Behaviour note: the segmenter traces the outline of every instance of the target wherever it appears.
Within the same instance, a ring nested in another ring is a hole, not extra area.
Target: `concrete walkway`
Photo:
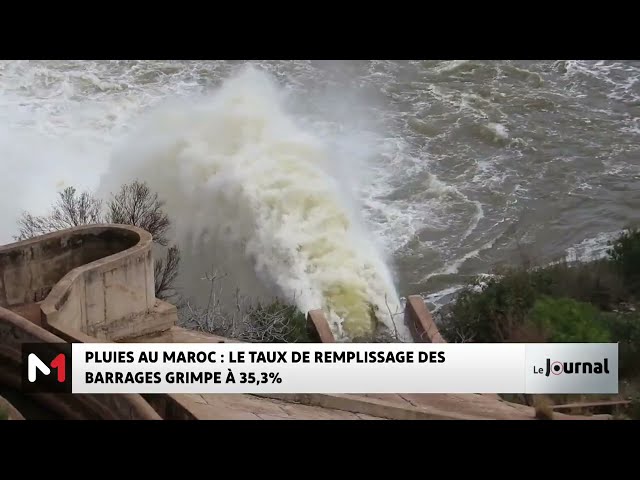
[[[251,395],[229,394],[208,394],[202,395],[182,394],[174,396],[179,402],[199,419],[206,420],[219,420],[223,419],[234,420],[345,420],[380,419],[369,415],[288,402],[275,399],[261,398]]]

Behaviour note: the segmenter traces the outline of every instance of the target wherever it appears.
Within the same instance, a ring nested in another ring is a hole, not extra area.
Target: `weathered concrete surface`
[[[41,302],[36,302],[38,303],[33,303],[14,305],[9,308],[10,310],[19,315],[38,325],[42,326],[42,313],[40,307]]]
[[[312,339],[317,342],[324,343],[331,343],[335,342],[335,339],[326,318],[321,310],[313,310],[308,312],[307,317],[307,327],[311,334]]]
[[[188,405],[181,401],[179,395],[155,394],[145,394],[143,397],[163,419],[170,420],[198,420],[198,418]]]
[[[178,326],[174,326],[169,329],[164,331],[151,333],[143,336],[137,336],[128,338],[121,341],[121,343],[125,343],[129,342],[136,343],[242,343],[237,340],[231,339],[193,330],[189,330]]]
[[[184,406],[192,412],[198,419],[259,420],[320,420],[324,419],[345,420],[378,419],[369,415],[350,412],[343,410],[293,403],[276,399],[261,398],[251,395],[224,394],[214,395],[210,394],[200,395],[175,395]]]
[[[80,227],[50,234],[0,247],[0,306],[9,307],[14,305],[38,302],[44,299],[55,284],[74,268],[85,265],[101,258],[120,252],[133,246],[139,241],[139,233],[131,229],[116,229],[108,227],[91,226],[93,227]],[[114,235],[115,230],[118,234]]]
[[[446,343],[439,331],[422,297],[416,295],[412,295],[407,298],[405,309],[405,322],[410,330],[415,342],[422,343]]]
[[[155,304],[150,308],[134,317],[123,317],[100,325],[96,325],[88,329],[88,334],[97,338],[108,339],[112,341],[123,341],[127,339],[150,334],[154,334],[171,329],[175,324],[177,316],[177,310],[175,306],[161,300],[156,299]]]
[[[417,406],[398,398],[394,395],[387,395],[378,397],[365,395],[333,394],[265,394],[259,396],[330,409],[334,409],[348,412],[365,414],[379,418],[393,420],[427,420],[480,419],[480,417],[458,413],[458,412],[442,410],[428,406]]]
[[[381,419],[398,420],[535,420],[535,412],[533,408],[498,400],[487,395],[475,394],[460,395],[452,394],[371,394],[364,395],[336,394],[264,394],[258,396],[302,404],[370,415]],[[563,415],[555,413],[553,420],[585,419],[600,420],[611,418],[605,415],[592,417]]]
[[[177,317],[176,307],[155,298],[151,235],[144,230],[126,225],[91,225],[73,228],[0,247],[0,305],[10,309],[66,339],[80,332],[93,338],[117,341],[131,334],[141,334],[171,328]]]
[[[42,301],[41,307],[44,324],[58,334],[65,335],[73,331],[79,331],[98,339],[117,340],[128,333],[128,325],[142,323],[142,330],[169,328],[176,315],[175,307],[162,303],[155,298],[152,247],[152,237],[148,232],[134,227],[126,226],[89,226],[71,230],[109,232],[103,235],[111,239],[116,239],[121,236],[132,239],[128,244],[128,248],[77,267],[70,271],[52,287],[50,294]]]

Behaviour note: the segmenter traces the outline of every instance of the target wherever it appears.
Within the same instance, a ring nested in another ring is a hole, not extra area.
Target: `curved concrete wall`
[[[0,307],[10,307],[43,301],[54,286],[62,277],[75,268],[130,248],[140,242],[140,234],[136,231],[128,229],[116,229],[96,226],[75,228],[38,237],[0,247]]]
[[[52,331],[68,341],[83,335],[103,340],[118,340],[129,336],[171,327],[175,321],[176,307],[155,299],[155,292],[152,250],[152,236],[144,230],[126,225],[89,225],[69,229],[0,247],[0,305],[16,312]]]
[[[134,317],[150,311],[155,305],[152,249],[152,237],[148,232],[134,227],[126,226],[90,226],[61,232],[73,239],[78,237],[92,240],[85,240],[79,249],[93,251],[95,255],[84,254],[83,258],[91,258],[90,262],[78,265],[63,276],[53,287],[41,305],[44,323],[53,330],[64,335],[71,329],[99,339],[112,339],[120,324],[129,321]]]
[[[141,229],[125,225],[91,225],[72,228],[0,247],[0,382],[16,390],[20,390],[20,344],[26,342],[79,342],[114,341],[154,331],[166,330],[174,326],[177,308],[155,298],[155,292],[151,234]],[[161,419],[158,414],[141,395],[34,395],[34,398],[64,418],[139,419]]]

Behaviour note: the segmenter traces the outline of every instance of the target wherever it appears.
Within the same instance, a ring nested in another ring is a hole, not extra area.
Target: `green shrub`
[[[476,281],[460,292],[455,302],[444,309],[442,334],[450,343],[465,339],[480,342],[524,341],[528,342],[547,341],[540,330],[526,320],[531,310],[539,299],[547,297],[573,300],[577,302],[592,304],[594,308],[603,311],[615,311],[622,303],[634,300],[615,262],[609,258],[591,262],[570,264],[563,262],[539,268],[510,267],[496,271],[497,276]],[[582,305],[583,314],[594,316],[592,310],[589,314]],[[543,304],[537,308],[545,308]]]
[[[619,374],[621,378],[640,379],[640,316],[636,313],[619,313],[607,315],[607,326],[611,333],[611,341],[619,344]]]
[[[276,299],[271,302],[266,304],[259,303],[255,306],[251,306],[247,313],[249,329],[245,334],[247,340],[274,343],[310,343],[311,339],[306,324],[306,316],[295,306],[285,303],[278,299]]]
[[[3,420],[8,420],[8,414],[4,409],[0,408],[0,421]]]
[[[523,322],[529,309],[533,306],[537,295],[536,286],[532,284],[529,272],[522,270],[510,270],[498,278],[494,277],[486,280],[482,291],[478,291],[474,288],[480,285],[480,281],[460,292],[455,302],[452,306],[442,329],[442,334],[450,341],[455,341],[459,338],[467,338],[477,342],[488,343],[509,341],[513,333]]]
[[[613,342],[619,344],[619,377],[624,387],[621,391],[623,398],[633,398],[633,405],[624,415],[640,420],[640,306],[638,302],[640,295],[640,229],[631,229],[612,242],[608,258],[584,263],[561,262],[540,268],[510,267],[495,272],[496,277],[479,279],[460,292],[455,302],[440,310],[441,334],[450,342],[470,341],[483,343],[496,342],[586,342]],[[575,401],[559,396],[552,397],[560,403]],[[509,401],[529,403],[516,394]],[[622,393],[629,388],[636,389],[631,393]]]
[[[617,269],[622,275],[625,281],[632,292],[636,294],[640,293],[640,230],[636,228],[632,228],[625,232],[617,239],[611,243],[611,247],[608,251],[609,257]]]
[[[544,296],[537,300],[526,318],[537,329],[543,332],[550,342],[569,343],[605,343],[610,341],[611,336],[606,324],[603,320],[601,312],[593,305],[567,298],[555,298]]]
[[[558,263],[531,271],[532,282],[539,294],[560,298],[566,297],[582,302],[588,302],[603,310],[613,310],[619,303],[629,299],[629,291],[625,284],[624,280],[615,267],[607,258],[587,263]]]

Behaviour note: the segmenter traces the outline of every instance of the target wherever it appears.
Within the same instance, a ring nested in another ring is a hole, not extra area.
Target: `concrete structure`
[[[407,300],[407,304],[405,308],[405,322],[409,328],[413,336],[415,342],[422,343],[446,343],[439,331],[423,299],[419,296],[409,296]]]
[[[37,418],[21,406],[31,402],[59,418],[80,419],[294,419],[534,419],[534,411],[530,407],[504,402],[494,395],[155,395],[28,395],[20,393],[20,344],[27,342],[232,342],[232,340],[187,330],[176,326],[177,314],[176,307],[155,298],[151,234],[140,229],[123,225],[94,225],[73,228],[0,247],[0,394],[8,388],[15,401],[0,400],[13,418]],[[421,297],[413,296],[408,299],[405,318],[417,342],[444,342]],[[317,342],[335,341],[322,311],[313,310],[307,316],[309,330]],[[556,413],[555,418],[576,418]]]
[[[92,338],[115,341],[137,334],[155,331],[173,325],[176,307],[154,298],[154,271],[151,234],[143,230],[126,226],[90,226],[76,228],[5,246],[0,249],[0,305],[21,314],[67,340],[76,337],[69,332],[80,332]]]

